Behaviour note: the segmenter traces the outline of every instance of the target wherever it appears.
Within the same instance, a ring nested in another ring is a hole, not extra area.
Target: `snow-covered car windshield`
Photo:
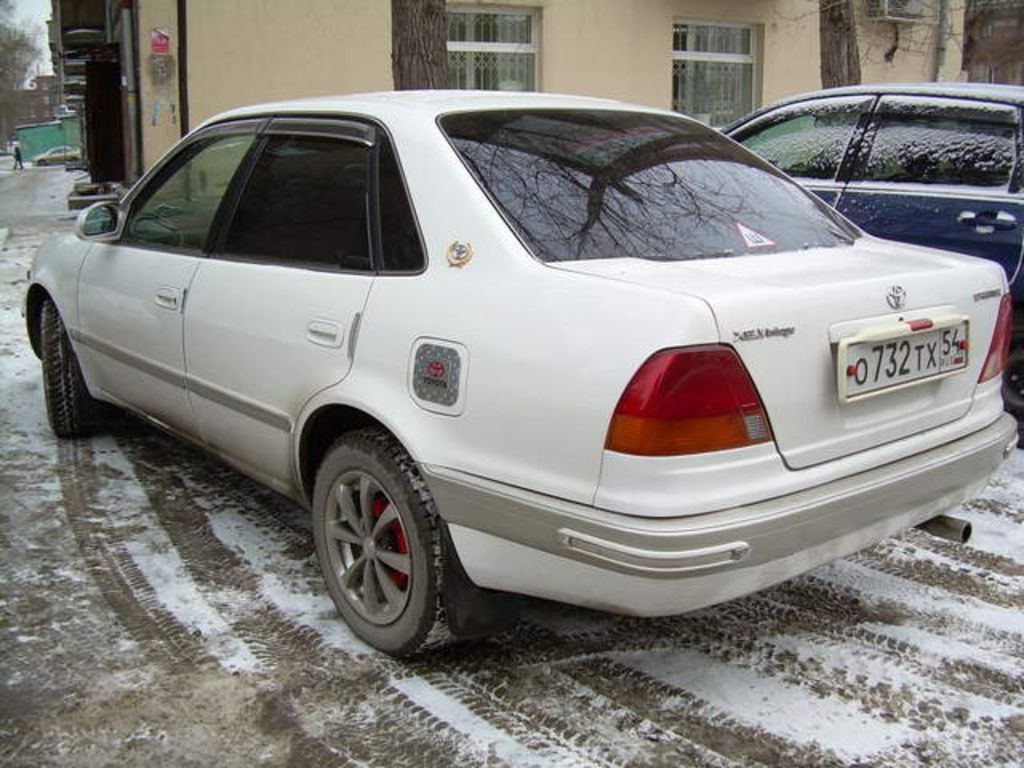
[[[619,111],[536,110],[502,110],[452,114],[439,120],[443,131],[513,228],[539,259],[552,261],[625,257],[670,261],[720,257],[847,244],[857,237],[857,231],[782,174],[709,128],[669,116]]]

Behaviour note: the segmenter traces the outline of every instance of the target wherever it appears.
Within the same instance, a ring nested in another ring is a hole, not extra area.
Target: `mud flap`
[[[510,628],[518,621],[522,599],[519,595],[480,588],[471,581],[465,571],[458,556],[446,525],[442,524],[438,526],[441,539],[444,562],[443,598],[449,629],[456,638],[463,639],[478,639],[499,633]]]

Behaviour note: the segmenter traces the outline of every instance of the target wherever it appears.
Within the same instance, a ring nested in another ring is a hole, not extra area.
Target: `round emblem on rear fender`
[[[897,310],[903,309],[906,304],[906,291],[901,285],[893,285],[890,289],[886,297],[887,302],[892,309]]]
[[[457,241],[453,241],[449,246],[447,250],[447,259],[450,266],[458,268],[462,268],[472,260],[473,256],[473,249],[471,244]]]

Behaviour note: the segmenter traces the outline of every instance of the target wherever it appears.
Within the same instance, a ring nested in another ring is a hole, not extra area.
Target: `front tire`
[[[393,656],[404,657],[451,641],[442,596],[444,571],[439,519],[431,496],[409,455],[393,437],[383,430],[370,428],[350,433],[337,440],[327,453],[316,476],[313,504],[314,539],[323,576],[335,605],[354,632],[366,642]]]
[[[87,435],[98,420],[101,404],[89,394],[76,356],[59,313],[52,300],[48,299],[43,302],[40,319],[41,352],[46,409],[51,429],[58,438],[75,438]]]

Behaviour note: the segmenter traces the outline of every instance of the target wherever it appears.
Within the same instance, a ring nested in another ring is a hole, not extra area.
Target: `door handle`
[[[344,335],[343,330],[340,324],[334,321],[317,319],[310,321],[307,326],[306,337],[311,343],[330,348],[339,348],[342,344]]]
[[[1005,211],[987,211],[977,212],[964,210],[958,215],[957,220],[961,224],[973,227],[977,234],[991,234],[996,231],[1007,231],[1016,228],[1017,222],[1015,215]]]
[[[174,311],[177,311],[180,305],[181,293],[179,289],[168,286],[159,286],[154,296],[154,303],[163,308]]]

